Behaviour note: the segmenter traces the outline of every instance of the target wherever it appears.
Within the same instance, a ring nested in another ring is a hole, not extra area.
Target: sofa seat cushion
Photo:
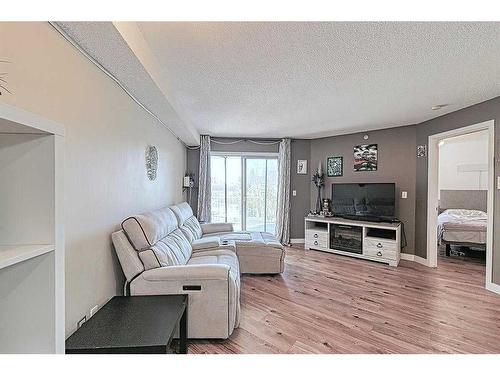
[[[199,253],[193,253],[193,255],[187,264],[190,265],[222,264],[230,266],[230,274],[237,282],[238,287],[240,284],[240,275],[238,258],[234,252],[229,250],[222,250],[219,249],[215,250],[209,250]]]
[[[283,249],[283,245],[277,240],[273,234],[265,232],[247,232],[250,234],[251,238],[249,241],[237,240],[237,245],[240,244],[246,247],[261,247],[263,243],[268,247],[279,249]]]

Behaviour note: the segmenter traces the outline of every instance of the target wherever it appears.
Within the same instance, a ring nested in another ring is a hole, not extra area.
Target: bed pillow
[[[487,214],[483,211],[478,210],[462,209],[447,209],[442,213],[452,216],[457,216],[465,218],[474,219],[487,219]]]

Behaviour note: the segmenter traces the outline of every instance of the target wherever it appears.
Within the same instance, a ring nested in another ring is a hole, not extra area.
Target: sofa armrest
[[[170,266],[157,268],[146,271],[141,274],[142,278],[148,281],[168,282],[169,281],[184,281],[207,280],[228,280],[229,276],[230,266],[222,264],[213,264],[208,265],[202,264],[198,265],[194,264],[195,265]]]
[[[217,233],[224,232],[232,232],[234,231],[232,223],[207,223],[205,224],[201,224],[202,232],[204,235],[207,234]]]
[[[215,236],[210,236],[212,237],[203,237],[199,239],[193,241],[191,244],[194,253],[195,252],[217,249],[221,247],[221,243],[220,238]]]

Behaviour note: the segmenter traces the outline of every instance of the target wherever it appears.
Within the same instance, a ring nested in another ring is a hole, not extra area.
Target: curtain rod
[[[247,142],[259,145],[274,145],[279,144],[282,140],[264,142],[266,141],[258,141],[251,139],[238,139],[231,141],[225,142],[216,140],[211,138],[210,142],[213,143],[223,145],[231,145],[243,142]],[[199,146],[187,146],[185,147],[192,150],[196,149],[198,149],[201,147]]]
[[[215,140],[211,139],[211,142],[214,143],[218,144],[227,145],[234,144],[242,142],[247,142],[260,145],[271,145],[278,144],[281,142],[280,140],[276,141],[270,141],[266,142],[251,140],[253,139],[240,139],[232,141],[226,142]]]

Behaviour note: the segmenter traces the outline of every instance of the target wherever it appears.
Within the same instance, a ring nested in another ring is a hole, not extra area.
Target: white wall
[[[487,182],[488,174],[487,170],[488,156],[488,135],[487,131],[483,131],[461,136],[446,139],[439,149],[439,190],[487,190]],[[476,170],[487,168],[481,173]]]
[[[177,202],[182,199],[181,183],[186,166],[186,152],[182,144],[131,100],[113,81],[87,60],[58,34],[48,23],[0,23],[0,60],[9,60],[11,64],[2,64],[0,71],[8,71],[8,87],[13,94],[0,95],[1,100],[65,125],[65,212],[66,236],[66,335],[76,330],[76,322],[96,304],[101,305],[114,295],[122,292],[122,273],[111,244],[110,233],[119,228],[120,223],[126,216]],[[159,168],[156,182],[148,180],[145,169],[144,152],[148,144],[156,145],[159,151]]]

